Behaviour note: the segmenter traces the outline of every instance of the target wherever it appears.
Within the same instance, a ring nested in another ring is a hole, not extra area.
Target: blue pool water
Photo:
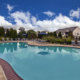
[[[34,46],[30,46],[25,43],[0,43],[0,58],[1,58],[5,60],[11,65],[18,75],[22,77],[25,80],[80,80],[80,49],[71,48],[63,47],[42,47]]]

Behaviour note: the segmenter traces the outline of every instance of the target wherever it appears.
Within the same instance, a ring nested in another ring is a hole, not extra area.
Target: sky
[[[77,26],[80,27],[80,0],[0,0],[0,26],[2,26],[6,28],[13,28],[18,30],[20,27],[24,27],[27,30],[32,29],[36,31],[55,31],[55,30],[64,28]]]

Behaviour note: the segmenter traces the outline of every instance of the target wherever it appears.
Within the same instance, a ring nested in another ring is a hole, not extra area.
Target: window
[[[76,34],[79,35],[79,33]]]

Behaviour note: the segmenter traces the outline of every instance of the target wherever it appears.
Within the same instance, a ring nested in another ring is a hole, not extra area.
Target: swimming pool
[[[71,48],[63,47],[42,47],[34,46],[30,46],[25,43],[0,43],[0,58],[1,58],[5,60],[11,65],[18,75],[22,77],[25,80],[80,80],[80,49]]]

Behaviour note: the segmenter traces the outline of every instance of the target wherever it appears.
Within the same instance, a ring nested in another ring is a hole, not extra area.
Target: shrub
[[[46,36],[41,39],[48,41],[46,42],[54,43],[54,37],[52,36]]]
[[[72,41],[71,38],[66,38],[66,42],[67,44],[71,44]]]
[[[57,33],[55,32],[54,31],[53,35],[56,39],[57,37]]]
[[[35,31],[33,30],[29,30],[27,31],[28,39],[36,39],[37,37],[37,35]]]
[[[75,41],[75,44],[78,44],[77,38]]]
[[[0,38],[0,42],[2,40],[1,36]]]
[[[58,34],[58,38],[62,38],[62,35],[60,31]]]
[[[42,38],[44,39],[42,40],[46,40],[47,42],[54,43],[67,44],[71,44],[71,40],[72,41],[70,37],[66,38],[56,38],[52,36],[47,36]]]

